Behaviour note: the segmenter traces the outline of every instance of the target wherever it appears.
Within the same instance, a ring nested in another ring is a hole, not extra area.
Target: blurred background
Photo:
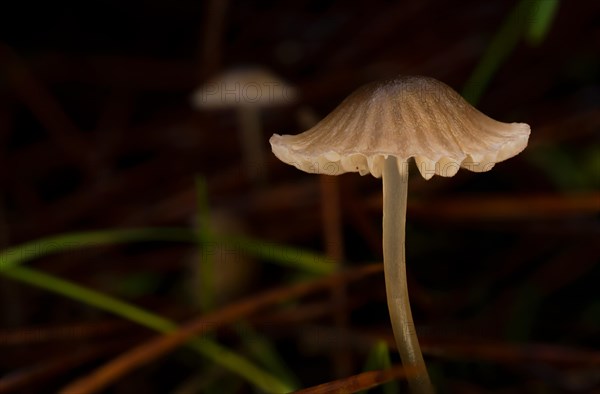
[[[319,121],[361,84],[402,74],[431,76],[447,83],[494,120],[529,123],[532,130],[528,149],[484,174],[461,170],[455,177],[424,180],[411,165],[406,239],[409,286],[415,322],[432,378],[440,392],[590,392],[600,389],[600,264],[600,75],[600,6],[595,2],[538,0],[518,1],[236,1],[110,1],[96,2],[12,2],[2,5],[0,16],[0,238],[1,249],[0,296],[0,392],[54,392],[157,334],[92,302],[98,294],[69,293],[67,282],[138,306],[180,323],[275,287],[293,286],[340,269],[352,270],[381,261],[381,180],[352,173],[331,177],[306,174],[276,160],[267,141],[272,134],[297,134]],[[393,344],[381,272],[353,279],[303,298],[291,298],[275,307],[236,320],[211,334],[212,339],[295,388],[306,387],[400,362],[396,354],[380,343]],[[126,374],[104,388],[105,392],[243,393],[264,390],[213,359],[179,347]],[[240,70],[257,78],[278,78],[268,85],[285,87],[278,103],[243,103],[241,99],[216,108],[204,105],[193,92],[216,92],[225,77]],[[130,237],[112,230],[175,227],[198,235],[200,242],[169,242],[169,236]],[[281,253],[285,245],[314,254],[311,265],[297,263],[298,250]],[[220,244],[212,234],[241,237],[235,246]],[[6,262],[25,256],[23,272]],[[111,237],[85,234],[104,229]],[[71,238],[50,238],[66,232]],[[263,361],[265,353],[278,361]],[[9,249],[28,242],[26,249]]]

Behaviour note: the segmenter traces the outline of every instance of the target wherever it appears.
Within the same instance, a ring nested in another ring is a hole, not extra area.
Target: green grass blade
[[[232,248],[249,254],[258,258],[292,268],[300,269],[312,274],[323,275],[333,273],[335,269],[335,264],[332,264],[331,260],[322,255],[301,249],[254,239],[246,237],[219,237],[220,241]]]
[[[101,293],[51,275],[27,267],[15,266],[9,269],[0,270],[0,273],[7,277],[53,292],[114,314],[151,329],[164,333],[172,332],[178,327],[174,322],[135,306]],[[236,373],[263,390],[272,393],[290,392],[291,388],[273,376],[260,369],[244,358],[233,352],[206,338],[195,338],[188,343],[189,346],[214,362]]]
[[[197,243],[197,233],[191,229],[183,228],[142,228],[138,229],[114,230],[106,230],[63,234],[39,239],[6,249],[0,253],[0,271],[47,255],[74,250],[87,247],[135,242],[143,242],[156,241]],[[319,254],[297,248],[281,245],[251,238],[238,236],[234,237],[215,235],[212,243],[233,253],[241,252],[270,262],[320,275],[332,273],[335,266],[325,257]],[[216,245],[203,245],[208,247]]]
[[[17,265],[21,263],[39,258],[47,255],[75,250],[82,248],[106,245],[145,241],[196,242],[195,232],[185,228],[140,228],[142,229],[107,230],[61,234],[32,241],[0,251],[0,271]]]
[[[261,366],[289,386],[297,390],[300,386],[299,380],[278,353],[273,343],[267,338],[258,333],[248,324],[244,322],[239,322],[236,327],[238,333],[242,341],[242,345],[252,358],[260,363]]]
[[[74,283],[28,267],[19,266],[0,271],[2,275],[52,292],[78,301],[90,306],[104,310],[126,318],[131,321],[155,330],[163,332],[174,329],[174,324],[168,320],[137,307],[99,292],[87,288]]]
[[[516,292],[516,300],[506,324],[506,338],[512,342],[525,342],[529,340],[533,331],[537,313],[538,313],[543,297],[540,291],[533,284],[523,284]]]
[[[531,15],[532,0],[521,0],[510,13],[492,39],[485,52],[467,82],[461,95],[474,106],[478,101],[487,87],[492,77],[508,57],[521,38],[524,29]]]
[[[381,370],[391,368],[392,365],[388,347],[384,341],[379,341],[374,346],[367,357],[363,371]],[[382,391],[386,394],[395,394],[400,392],[400,387],[396,381],[390,381],[382,386]],[[359,393],[366,394],[366,390]]]
[[[530,45],[535,46],[541,44],[547,35],[558,10],[559,2],[558,0],[537,0],[531,11],[531,22],[526,32],[526,40]]]

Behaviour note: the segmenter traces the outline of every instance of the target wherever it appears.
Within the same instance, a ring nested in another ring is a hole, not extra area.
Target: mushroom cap
[[[260,68],[246,68],[231,70],[215,77],[206,82],[193,93],[191,100],[194,107],[211,109],[241,107],[267,107],[288,104],[294,101],[296,97],[296,90],[290,85],[267,70]]]
[[[382,175],[384,160],[389,156],[395,156],[400,166],[413,156],[424,179],[429,179],[435,174],[443,176],[454,176],[460,167],[479,172],[488,171],[497,163],[516,155],[526,147],[530,131],[529,125],[522,123],[502,123],[488,117],[469,104],[455,91],[445,84],[432,78],[419,76],[402,76],[396,78],[364,85],[349,96],[331,113],[312,128],[298,135],[273,135],[270,140],[273,152],[281,160],[306,172],[336,175],[348,172],[358,172],[362,175],[369,173],[378,178]]]

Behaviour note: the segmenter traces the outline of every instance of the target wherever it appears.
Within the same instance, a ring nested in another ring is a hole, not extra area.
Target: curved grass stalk
[[[150,312],[102,293],[89,289],[71,282],[27,267],[15,266],[11,268],[0,270],[1,275],[65,296],[111,313],[146,327],[162,333],[168,333],[174,331],[177,327],[176,323],[159,315],[154,314]],[[187,345],[205,357],[239,375],[263,390],[270,393],[280,393],[293,391],[294,387],[287,384],[257,367],[248,360],[211,340],[205,337],[192,339]]]
[[[61,234],[32,241],[6,249],[0,253],[0,274],[13,279],[36,286],[112,313],[144,326],[163,333],[170,332],[177,328],[175,323],[163,317],[104,294],[37,270],[20,266],[21,264],[47,255],[76,250],[81,248],[135,242],[145,242],[154,241],[196,243],[200,247],[220,247],[232,252],[246,253],[265,260],[319,275],[331,273],[334,267],[325,257],[311,252],[245,237],[232,237],[211,235],[211,242],[201,242],[206,237],[199,237],[196,231],[185,228],[140,228],[120,230],[106,230]],[[188,345],[206,357],[238,374],[265,391],[278,393],[293,391],[294,385],[281,381],[255,366],[248,360],[205,338],[189,341]]]
[[[135,242],[148,242],[152,241],[198,243],[198,235],[194,230],[185,228],[156,227],[158,228],[143,228],[119,230],[104,230],[62,234],[43,238],[12,247],[0,252],[0,271],[37,258],[52,254],[76,250],[81,248]],[[245,253],[272,262],[318,275],[332,273],[334,268],[330,261],[322,255],[305,250],[246,237],[213,235],[211,243],[203,246],[215,248],[219,248],[230,253]]]

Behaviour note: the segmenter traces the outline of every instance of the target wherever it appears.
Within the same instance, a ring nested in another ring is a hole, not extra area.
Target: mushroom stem
[[[262,144],[264,142],[261,135],[262,131],[259,110],[251,107],[241,107],[238,111],[241,144],[242,146],[243,164],[251,181],[256,185],[264,185],[267,177],[265,159],[265,150]]]
[[[415,371],[408,376],[408,383],[413,394],[426,394],[434,393],[421,352],[413,322],[409,301],[406,276],[405,249],[405,231],[408,181],[408,163],[404,162],[399,167],[397,159],[393,156],[389,156],[385,161],[382,178],[383,184],[383,246],[385,279],[388,307],[396,343],[404,366]]]

